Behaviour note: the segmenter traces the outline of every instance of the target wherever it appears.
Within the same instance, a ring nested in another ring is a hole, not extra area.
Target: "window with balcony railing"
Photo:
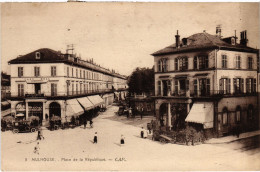
[[[219,91],[220,89],[219,93],[222,94],[230,94],[231,93],[231,89],[230,84],[231,86],[231,80],[228,78],[221,78],[219,81]]]
[[[244,91],[244,79],[242,78],[234,78],[233,80],[234,90],[234,94],[237,94],[245,92]]]
[[[168,70],[168,62],[167,58],[164,58],[158,61],[158,72],[167,72]]]
[[[56,66],[51,66],[51,76],[56,76]]]
[[[18,97],[23,97],[24,95],[24,84],[18,84]]]
[[[34,67],[34,76],[36,77],[40,76],[40,67]]]
[[[247,78],[246,81],[246,92],[249,93],[255,93],[256,91],[256,79],[254,78]]]
[[[240,55],[236,55],[236,61],[235,59],[236,64],[235,68],[236,66],[236,69],[240,69],[241,67],[241,59]]]

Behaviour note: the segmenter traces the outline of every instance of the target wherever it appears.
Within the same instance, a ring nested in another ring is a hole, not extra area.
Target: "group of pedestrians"
[[[98,142],[98,137],[97,132],[95,132],[93,140],[93,144],[97,144]],[[121,135],[120,142],[120,144],[121,146],[125,144],[125,139],[124,135]]]
[[[141,138],[142,138],[146,139],[148,136],[148,131],[143,128],[145,127],[142,127],[140,134]]]
[[[84,120],[83,125],[84,125],[84,129],[86,129],[87,124],[87,120]],[[94,121],[90,120],[90,127],[93,128],[93,122]]]
[[[40,149],[39,144],[39,140],[44,140],[43,131],[42,133],[42,128],[40,127],[37,133],[37,138],[36,139],[37,143],[35,147],[34,148],[34,153],[39,155],[39,151]]]

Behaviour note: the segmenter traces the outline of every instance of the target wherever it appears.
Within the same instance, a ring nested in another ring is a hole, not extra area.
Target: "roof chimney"
[[[242,31],[240,34],[241,38],[240,36],[240,44],[244,46],[247,46],[248,39],[247,38],[247,31],[245,30],[246,31]]]
[[[220,39],[221,37],[221,25],[217,25],[216,30],[216,34]]]
[[[176,41],[176,48],[179,48],[180,44],[180,35],[178,35],[178,29],[177,31],[177,35],[175,35]]]

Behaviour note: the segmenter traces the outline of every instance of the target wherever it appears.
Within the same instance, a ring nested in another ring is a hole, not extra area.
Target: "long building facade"
[[[258,50],[247,46],[246,31],[241,32],[240,44],[235,36],[223,38],[219,35],[211,35],[205,32],[195,34],[181,40],[177,30],[176,41],[173,45],[167,47],[152,54],[154,56],[155,76],[155,107],[157,120],[162,129],[169,130],[177,130],[183,128],[188,124],[208,132],[216,137],[231,134],[235,127],[239,127],[243,131],[249,131],[259,128],[259,119],[257,95],[257,66]]]
[[[11,112],[17,117],[27,119],[32,116],[38,116],[42,122],[44,122],[51,118],[53,115],[61,117],[62,121],[69,120],[70,117],[80,115],[86,111],[98,107],[111,105],[115,99],[123,99],[126,97],[127,85],[126,77],[95,64],[91,61],[84,61],[72,54],[63,54],[60,52],[45,48],[44,49],[40,49],[12,60],[9,63],[11,70]]]

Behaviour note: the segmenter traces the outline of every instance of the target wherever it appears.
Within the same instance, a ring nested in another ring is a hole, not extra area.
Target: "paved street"
[[[90,128],[84,129],[80,127],[72,129],[53,131],[44,130],[43,132],[45,139],[40,142],[40,146],[39,155],[32,153],[36,144],[35,140],[37,133],[26,133],[12,134],[12,132],[2,132],[2,160],[2,170],[96,170],[188,170],[256,170],[260,170],[260,165],[259,136],[253,137],[253,142],[259,145],[252,144],[249,150],[245,149],[247,142],[252,143],[252,140],[244,139],[231,143],[207,144],[192,146],[187,146],[172,144],[163,144],[146,139],[139,138],[140,128],[140,121],[138,126],[130,125],[120,121],[124,118],[117,120],[113,117],[118,108],[114,106],[94,119],[94,128]],[[94,132],[98,132],[98,144],[92,144]],[[122,133],[125,137],[126,145],[120,146],[119,142]]]

